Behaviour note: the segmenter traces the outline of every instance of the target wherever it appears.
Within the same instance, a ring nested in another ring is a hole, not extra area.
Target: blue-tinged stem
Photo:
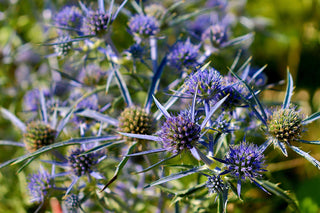
[[[105,13],[104,2],[104,0],[98,0],[99,11],[102,13]]]
[[[157,61],[157,38],[152,36],[151,38],[150,36],[150,45],[151,51],[150,51],[152,63],[152,68],[154,74],[156,72],[158,68]]]

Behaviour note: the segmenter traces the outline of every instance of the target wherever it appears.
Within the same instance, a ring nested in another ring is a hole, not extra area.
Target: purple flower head
[[[49,173],[47,171],[43,170],[44,171],[39,171],[39,172],[29,176],[28,179],[28,185],[29,193],[32,199],[31,198],[31,202],[42,203],[48,196],[49,198],[50,191],[52,188],[54,184],[53,185],[53,180]]]
[[[67,212],[78,212],[78,210],[79,210],[81,206],[81,202],[78,196],[79,195],[73,194],[71,194],[67,196],[64,201],[64,204],[66,208]]]
[[[188,38],[186,42],[178,42],[172,47],[170,52],[167,57],[169,65],[176,68],[180,70],[184,68],[194,68],[197,64],[198,66],[197,59],[197,58],[199,54],[198,52],[200,47],[199,45],[197,46],[193,45]]]
[[[233,131],[236,127],[234,126],[234,122],[229,121],[231,120],[229,114],[222,112],[222,113],[218,115],[219,116],[215,118],[211,121],[213,121],[213,125],[212,128],[223,133],[227,133]]]
[[[137,44],[133,44],[135,45],[130,46],[128,50],[126,51],[129,52],[131,54],[134,59],[140,59],[144,56],[145,52],[145,47],[144,49],[141,45]]]
[[[227,110],[232,110],[236,107],[241,106],[243,103],[243,98],[249,98],[250,93],[246,87],[239,80],[232,76],[224,76],[222,80],[221,93],[217,96],[218,100],[227,95],[229,95],[225,102],[223,104],[223,108]]]
[[[98,162],[98,158],[97,154],[92,153],[84,154],[86,155],[81,155],[85,150],[81,148],[77,148],[77,149],[71,151],[68,158],[68,163],[72,171],[72,173],[78,177],[80,177],[90,173],[94,171],[95,167]]]
[[[185,81],[186,89],[186,93],[192,95],[196,92],[197,86],[198,88],[197,96],[199,101],[215,99],[216,95],[221,91],[222,77],[218,71],[212,68],[208,68],[210,69],[199,70],[193,74]]]
[[[180,113],[178,116],[170,117],[163,123],[162,128],[159,133],[159,137],[160,137],[163,144],[164,148],[173,153],[178,153],[182,151],[187,149],[191,149],[195,146],[198,141],[200,137],[201,130],[200,126],[191,120],[190,116],[186,115],[186,113]]]
[[[40,106],[39,91],[38,89],[33,89],[26,92],[23,98],[23,106],[25,111],[36,111],[38,110]],[[45,97],[47,98],[51,95],[50,94],[48,90],[44,90],[43,92]]]
[[[206,182],[206,187],[207,187],[210,194],[217,193],[217,194],[222,192],[225,188],[226,187],[222,180],[221,180],[220,176],[219,176],[211,175],[213,176],[208,176],[208,180]]]
[[[213,46],[218,48],[219,47],[228,40],[227,31],[227,27],[220,24],[215,24],[206,29],[203,33],[201,37],[202,41],[206,43],[206,44],[210,44]]]
[[[79,76],[79,80],[85,84],[85,85],[92,86],[104,84],[107,77],[107,72],[103,71],[100,67],[95,64],[89,64],[83,69]]]
[[[157,20],[153,17],[152,16],[140,15],[134,15],[130,20],[128,25],[129,25],[130,32],[139,37],[147,37],[156,35],[159,31],[159,24]]]
[[[79,31],[81,28],[83,20],[83,16],[81,11],[78,7],[74,6],[67,6],[60,10],[55,16],[54,21],[56,26],[59,27],[65,28],[67,29]],[[59,32],[59,34],[63,32],[57,31]]]
[[[225,159],[221,160],[217,159],[217,160],[226,164],[226,170],[219,175],[228,174],[238,180],[238,194],[240,197],[241,185],[241,181],[248,179],[256,184],[257,184],[254,179],[263,177],[262,176],[261,172],[265,172],[266,165],[265,164],[265,158],[257,145],[243,141],[239,145],[231,146],[229,151],[226,155]]]
[[[84,20],[83,27],[83,31],[88,35],[102,36],[106,33],[108,26],[109,18],[110,18],[107,13],[105,13],[98,11],[94,11],[90,10]]]

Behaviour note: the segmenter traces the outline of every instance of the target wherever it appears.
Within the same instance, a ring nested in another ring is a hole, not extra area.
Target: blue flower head
[[[202,41],[213,46],[218,48],[219,47],[228,40],[227,32],[227,28],[224,26],[220,24],[214,24],[216,25],[212,25],[204,31],[201,37]]]
[[[238,187],[238,194],[240,197],[241,185],[241,181],[248,179],[258,185],[255,179],[257,178],[261,178],[262,176],[261,172],[265,172],[267,170],[263,169],[266,167],[265,162],[265,158],[258,146],[254,144],[243,141],[239,145],[231,146],[229,151],[226,155],[225,160],[215,159],[226,164],[226,170],[219,175],[230,174],[234,178],[238,180],[237,189]]]
[[[81,206],[81,202],[78,196],[79,195],[73,194],[71,194],[67,196],[64,201],[64,204],[68,212],[75,213],[73,212],[78,212]]]
[[[54,22],[57,27],[60,27],[72,30],[80,31],[82,24],[83,20],[83,16],[81,11],[78,7],[74,6],[67,6],[62,9],[55,15]],[[59,29],[59,34],[64,32],[60,30]]]
[[[163,144],[164,148],[173,153],[178,153],[182,151],[187,149],[191,149],[195,146],[198,141],[200,137],[201,129],[199,125],[192,121],[190,117],[185,113],[181,113],[177,116],[168,117],[166,121],[163,124],[159,133],[159,136]]]
[[[198,89],[197,96],[199,101],[207,101],[215,99],[217,94],[221,92],[222,77],[218,71],[212,68],[208,68],[210,69],[199,70],[193,74],[185,81],[186,91],[187,94],[194,95],[196,91],[197,87]]]
[[[49,197],[50,193],[50,191],[53,187],[53,180],[49,173],[47,171],[43,170],[44,171],[40,171],[37,173],[33,174],[28,177],[28,185],[29,193],[32,199],[31,198],[31,202],[41,203],[44,202],[45,199]]]
[[[208,176],[208,180],[206,182],[206,187],[207,187],[210,194],[217,193],[217,194],[222,192],[226,186],[223,182],[221,178],[219,177],[221,176],[212,175],[210,176]]]
[[[83,31],[88,35],[102,36],[107,32],[109,19],[110,18],[107,13],[105,13],[100,11],[96,11],[90,10],[84,20],[83,27]]]
[[[224,76],[222,80],[221,91],[221,93],[217,96],[218,100],[227,95],[229,95],[225,102],[223,104],[223,108],[227,110],[232,110],[236,107],[241,106],[243,103],[243,98],[249,98],[250,94],[249,90],[246,88],[244,84],[234,77],[232,76]]]
[[[143,37],[142,38],[156,35],[159,31],[159,24],[157,20],[154,17],[145,15],[134,15],[130,20],[128,25],[129,25],[130,32],[139,37]]]
[[[23,104],[24,110],[29,111],[37,111],[39,108],[40,103],[39,98],[39,90],[37,89],[33,89],[26,92],[23,98]],[[49,92],[46,92],[45,95],[46,97],[46,94],[49,95]]]
[[[178,42],[172,47],[170,52],[167,56],[168,61],[169,65],[176,68],[180,70],[184,68],[194,68],[197,64],[198,66],[197,59],[197,58],[199,54],[198,52],[200,47],[199,45],[197,46],[193,45],[190,41],[188,38],[186,42]]]
[[[92,153],[81,155],[85,150],[81,148],[77,148],[77,149],[71,151],[68,158],[68,163],[71,169],[73,174],[78,177],[80,177],[90,173],[94,171],[95,167],[98,162],[98,157],[96,154]]]
[[[131,46],[130,46],[128,50],[126,51],[129,52],[134,59],[141,59],[145,53],[146,52],[144,48],[139,44],[135,44]]]

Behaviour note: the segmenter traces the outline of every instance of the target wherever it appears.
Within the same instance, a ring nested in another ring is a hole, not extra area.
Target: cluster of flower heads
[[[146,182],[161,177],[158,181],[151,183],[152,186],[180,178],[195,173],[201,176],[196,182],[203,181],[202,177],[206,176],[206,181],[201,184],[207,188],[209,196],[214,196],[225,204],[235,181],[237,185],[237,194],[240,198],[242,182],[249,181],[268,193],[264,185],[266,166],[266,148],[272,143],[286,155],[285,144],[319,168],[320,163],[308,154],[292,145],[292,141],[300,143],[303,126],[319,118],[319,114],[315,114],[306,119],[297,108],[290,104],[292,89],[288,86],[284,105],[275,108],[266,113],[258,99],[259,92],[264,89],[266,78],[262,71],[251,69],[250,62],[239,67],[235,61],[230,72],[224,75],[208,64],[208,57],[219,49],[236,42],[230,42],[231,19],[228,13],[228,2],[223,0],[206,1],[206,7],[218,9],[216,11],[196,17],[194,21],[186,20],[188,34],[180,37],[174,45],[161,45],[158,49],[156,44],[166,40],[157,36],[169,36],[161,29],[172,27],[178,19],[172,19],[179,4],[175,4],[168,10],[159,4],[151,4],[133,13],[129,6],[123,14],[128,16],[125,23],[134,43],[125,47],[121,44],[122,53],[117,51],[117,47],[108,36],[113,33],[110,25],[114,23],[113,8],[106,10],[101,8],[104,1],[99,1],[99,10],[88,9],[80,1],[80,7],[74,6],[64,7],[53,19],[59,36],[54,46],[60,63],[73,64],[84,64],[74,73],[60,72],[61,76],[70,80],[71,91],[62,91],[65,104],[50,105],[50,93],[31,90],[24,95],[24,110],[40,112],[43,121],[39,122],[34,121],[24,124],[11,114],[11,119],[21,127],[24,139],[20,147],[25,147],[30,154],[38,155],[42,150],[78,144],[82,147],[73,147],[66,156],[57,151],[52,153],[54,161],[44,161],[61,167],[55,176],[43,171],[28,177],[28,186],[33,202],[42,203],[51,196],[50,191],[56,189],[56,177],[64,177],[65,183],[61,189],[65,207],[68,212],[76,212],[81,209],[82,199],[78,199],[81,191],[85,200],[98,190],[108,194],[108,200],[117,193],[125,198],[128,192],[133,193],[137,192],[144,202],[151,193],[142,191]],[[263,129],[266,142],[260,146],[241,138],[237,135],[239,128],[250,129]],[[180,156],[181,168],[192,168],[175,174],[175,168],[168,163],[161,171],[157,166],[176,156]],[[156,90],[166,88],[174,93],[163,106],[154,97],[162,94]],[[168,72],[177,74],[176,70],[182,71],[170,86],[161,84]],[[141,180],[137,181],[132,173],[146,166],[140,173],[153,170],[152,178],[146,172]],[[182,156],[189,152],[198,162],[186,166]],[[100,162],[107,157],[103,149],[107,149],[111,156],[103,170],[99,170]],[[150,158],[145,155],[163,152],[160,158],[165,158],[151,165],[157,158]],[[135,144],[142,141],[149,146],[141,146],[137,153],[133,153]],[[133,67],[121,57],[129,54],[133,60]],[[71,140],[56,142],[61,132]],[[143,161],[130,161],[130,156],[145,156]],[[136,200],[126,200],[123,204],[116,198],[122,208],[124,204],[135,205]],[[200,188],[189,190],[185,195],[176,193],[182,197],[195,192]],[[75,126],[81,130],[79,138],[72,138],[79,132],[74,132]],[[88,130],[84,133],[82,124],[90,124]],[[146,96],[144,108],[139,102]],[[58,124],[57,131],[48,124]],[[185,103],[192,105],[185,111]],[[134,9],[140,6],[136,3],[132,3]],[[80,45],[75,55],[75,45]],[[181,100],[180,105],[174,105],[177,100]],[[62,117],[61,122],[57,122],[58,115]],[[75,36],[80,42],[73,43]],[[150,47],[145,41],[150,38]],[[182,17],[193,17],[188,14]],[[123,8],[127,0],[119,8]],[[45,112],[52,116],[46,117]],[[173,188],[166,191],[174,192]],[[289,79],[288,85],[293,84]],[[104,91],[102,95],[96,93]]]

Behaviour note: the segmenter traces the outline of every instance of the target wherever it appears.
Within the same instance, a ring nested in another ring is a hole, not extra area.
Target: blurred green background
[[[255,32],[254,40],[250,48],[250,53],[253,57],[253,66],[259,66],[268,65],[265,72],[268,77],[268,83],[275,83],[286,78],[286,66],[290,68],[296,86],[293,101],[300,104],[303,111],[307,115],[320,110],[320,0],[273,0],[269,1],[259,0],[248,0],[246,6],[235,11],[255,20],[249,24],[244,17],[240,22]],[[19,115],[23,94],[33,86],[20,80],[25,78],[36,79],[47,76],[46,64],[43,55],[47,54],[46,49],[38,45],[45,40],[50,30],[49,24],[50,12],[47,8],[61,8],[67,1],[0,0],[0,105]],[[289,158],[280,157],[276,152],[269,159],[276,163],[270,164],[268,168],[272,173],[272,181],[280,183],[282,188],[296,193],[302,212],[311,213],[320,212],[320,171],[305,160],[293,153],[289,153]],[[16,173],[17,167],[10,167],[0,170],[0,212],[26,212],[31,211],[25,187],[25,175]],[[274,196],[269,196],[268,200],[264,200],[260,203],[248,202],[228,205],[229,212],[292,212],[287,206],[286,202]],[[21,133],[8,121],[0,117],[0,139],[15,140],[21,140]],[[304,140],[320,140],[320,120],[308,126],[308,130],[304,134]],[[0,146],[0,162],[4,162],[12,157],[21,154],[16,148]],[[284,96],[284,92],[273,91],[265,91],[262,95],[263,100],[267,102],[281,102]],[[309,151],[316,159],[320,160],[320,147],[304,145],[302,150]],[[283,90],[283,86],[277,89]]]

